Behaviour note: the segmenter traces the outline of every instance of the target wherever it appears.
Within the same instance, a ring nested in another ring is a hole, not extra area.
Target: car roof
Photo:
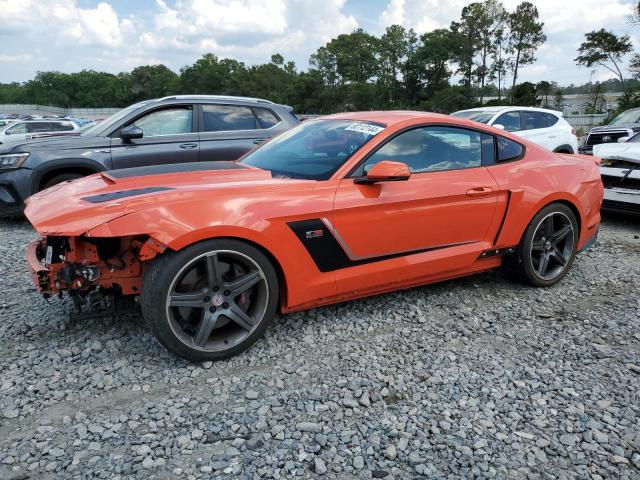
[[[468,112],[473,112],[475,111],[480,112],[499,113],[497,112],[520,110],[531,111],[535,111],[549,113],[560,116],[562,116],[562,112],[555,110],[536,107],[516,106],[487,106],[485,107],[479,107],[468,109],[461,110],[453,113]]]
[[[365,121],[386,124],[387,126],[408,120],[417,119],[440,121],[444,119],[451,118],[445,115],[429,112],[401,110],[395,111],[369,111],[357,112],[339,113],[321,117],[323,119],[339,119],[359,121]]]
[[[267,104],[276,104],[273,102],[262,98],[238,96],[218,95],[173,95],[151,100],[159,102],[171,100],[197,100],[228,101],[232,101]]]
[[[40,123],[44,122],[51,123],[74,123],[74,121],[69,119],[46,118],[41,118],[43,119],[20,120],[19,120],[14,123]]]

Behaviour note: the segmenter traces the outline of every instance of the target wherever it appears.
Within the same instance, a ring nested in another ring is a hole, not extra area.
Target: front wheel
[[[567,273],[574,260],[579,234],[577,221],[573,211],[564,204],[556,203],[543,208],[533,219],[529,225],[517,249],[515,266],[519,277],[532,285],[545,287],[553,285],[560,281]]]
[[[213,239],[191,246],[179,252],[165,254],[155,260],[144,275],[140,297],[143,316],[153,333],[168,350],[179,356],[192,361],[217,360],[235,355],[250,347],[264,332],[275,313],[278,302],[278,283],[274,267],[264,253],[252,246],[240,241],[228,239]]]

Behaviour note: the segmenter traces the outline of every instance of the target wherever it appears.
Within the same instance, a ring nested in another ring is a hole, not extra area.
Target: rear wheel
[[[529,225],[517,250],[515,266],[520,278],[535,286],[551,286],[560,281],[567,273],[574,260],[579,233],[577,221],[573,212],[566,205],[556,203],[543,208],[534,218]]]
[[[264,332],[275,313],[278,301],[278,289],[276,273],[269,259],[257,248],[238,240],[216,239],[203,242],[176,253],[166,254],[156,259],[144,276],[141,297],[142,313],[150,328],[162,344],[174,354],[193,361],[215,360],[235,355],[250,347]]]

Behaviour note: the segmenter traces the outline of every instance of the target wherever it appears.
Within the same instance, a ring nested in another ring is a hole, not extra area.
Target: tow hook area
[[[68,264],[60,270],[58,274],[60,280],[67,284],[72,284],[75,279],[82,277],[89,282],[96,282],[100,277],[100,267],[93,265]]]
[[[86,294],[99,287],[108,291],[117,291],[124,295],[137,295],[140,289],[143,267],[140,257],[140,251],[149,238],[140,237],[108,238],[60,237],[51,236],[31,244],[28,249],[28,261],[37,288],[46,297],[65,291]],[[161,250],[161,246],[154,245],[155,250]]]

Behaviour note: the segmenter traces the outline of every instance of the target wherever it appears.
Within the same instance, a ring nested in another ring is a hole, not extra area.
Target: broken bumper
[[[619,188],[605,188],[604,197],[602,208],[604,210],[626,213],[640,214],[640,190]]]
[[[44,295],[48,296],[55,293],[52,287],[52,279],[50,270],[41,262],[38,255],[43,241],[34,241],[27,246],[27,261],[36,289]]]

